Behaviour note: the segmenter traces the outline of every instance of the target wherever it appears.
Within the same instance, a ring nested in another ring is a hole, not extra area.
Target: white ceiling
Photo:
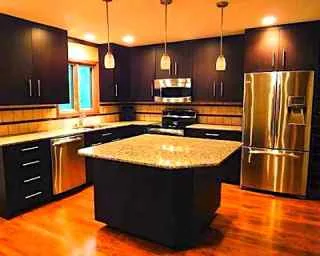
[[[106,41],[106,33],[105,8],[103,0],[57,0],[53,1],[45,0],[0,0],[0,12],[67,29],[70,36],[83,39],[86,32],[93,33],[96,37],[96,42],[101,43]],[[276,15],[279,23],[286,23],[320,19],[320,0],[230,0],[230,5],[225,12],[225,29],[227,34],[242,33],[245,28],[261,26],[261,18],[266,15]],[[113,0],[110,5],[111,41],[116,43],[123,44],[122,37],[127,34],[135,35],[136,40],[133,45],[139,45],[163,42],[164,26],[164,9],[159,0]],[[168,37],[169,41],[174,41],[215,36],[219,34],[219,12],[215,5],[216,0],[173,0],[173,4],[169,6],[169,26]]]

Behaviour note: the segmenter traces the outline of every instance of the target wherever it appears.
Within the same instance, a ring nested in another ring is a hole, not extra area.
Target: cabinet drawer
[[[49,141],[35,141],[37,142],[32,142],[14,145],[12,145],[5,147],[5,149],[6,153],[10,155],[12,159],[16,159],[16,161],[22,164],[23,163],[29,161],[33,161],[34,159],[38,159],[42,158],[43,155],[47,155],[50,150],[50,146]]]
[[[186,129],[185,134],[185,136],[190,137],[203,138],[221,140],[228,140],[241,141],[242,137],[242,132],[232,131],[211,130],[197,129]]]

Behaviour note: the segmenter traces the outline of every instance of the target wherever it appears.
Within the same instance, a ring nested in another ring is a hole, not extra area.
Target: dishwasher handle
[[[83,139],[82,135],[81,137],[77,136],[79,137],[70,137],[59,139],[53,140],[52,146],[57,146],[61,145],[75,142],[80,141],[84,140]]]

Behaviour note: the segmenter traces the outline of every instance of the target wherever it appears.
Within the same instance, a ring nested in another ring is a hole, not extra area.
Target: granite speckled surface
[[[89,132],[100,130],[103,130],[109,128],[114,128],[132,125],[150,125],[155,123],[156,122],[134,121],[124,121],[122,122],[105,123],[93,128],[86,128],[70,129],[72,128],[66,129],[56,130],[45,132],[40,132],[24,134],[11,136],[0,137],[0,146],[10,145],[20,143],[27,142],[44,139],[48,139],[57,137],[73,135]]]
[[[241,147],[241,143],[233,141],[214,140],[182,137],[175,136],[157,135],[146,134],[118,141],[87,148],[81,149],[78,151],[80,155],[88,157],[127,163],[161,168],[174,170],[177,169],[200,167],[219,166],[226,158]]]
[[[242,131],[242,127],[241,126],[217,125],[199,124],[194,124],[186,127],[188,128],[199,129],[214,130],[231,131]]]

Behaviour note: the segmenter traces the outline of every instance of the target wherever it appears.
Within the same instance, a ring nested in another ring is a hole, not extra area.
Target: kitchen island
[[[175,248],[183,248],[195,245],[204,229],[208,227],[220,205],[221,182],[219,177],[226,168],[232,168],[232,156],[240,147],[242,143],[231,141],[224,141],[146,134],[118,141],[79,150],[79,154],[88,158],[93,169],[94,177],[94,197],[95,219],[105,223],[110,227]]]

